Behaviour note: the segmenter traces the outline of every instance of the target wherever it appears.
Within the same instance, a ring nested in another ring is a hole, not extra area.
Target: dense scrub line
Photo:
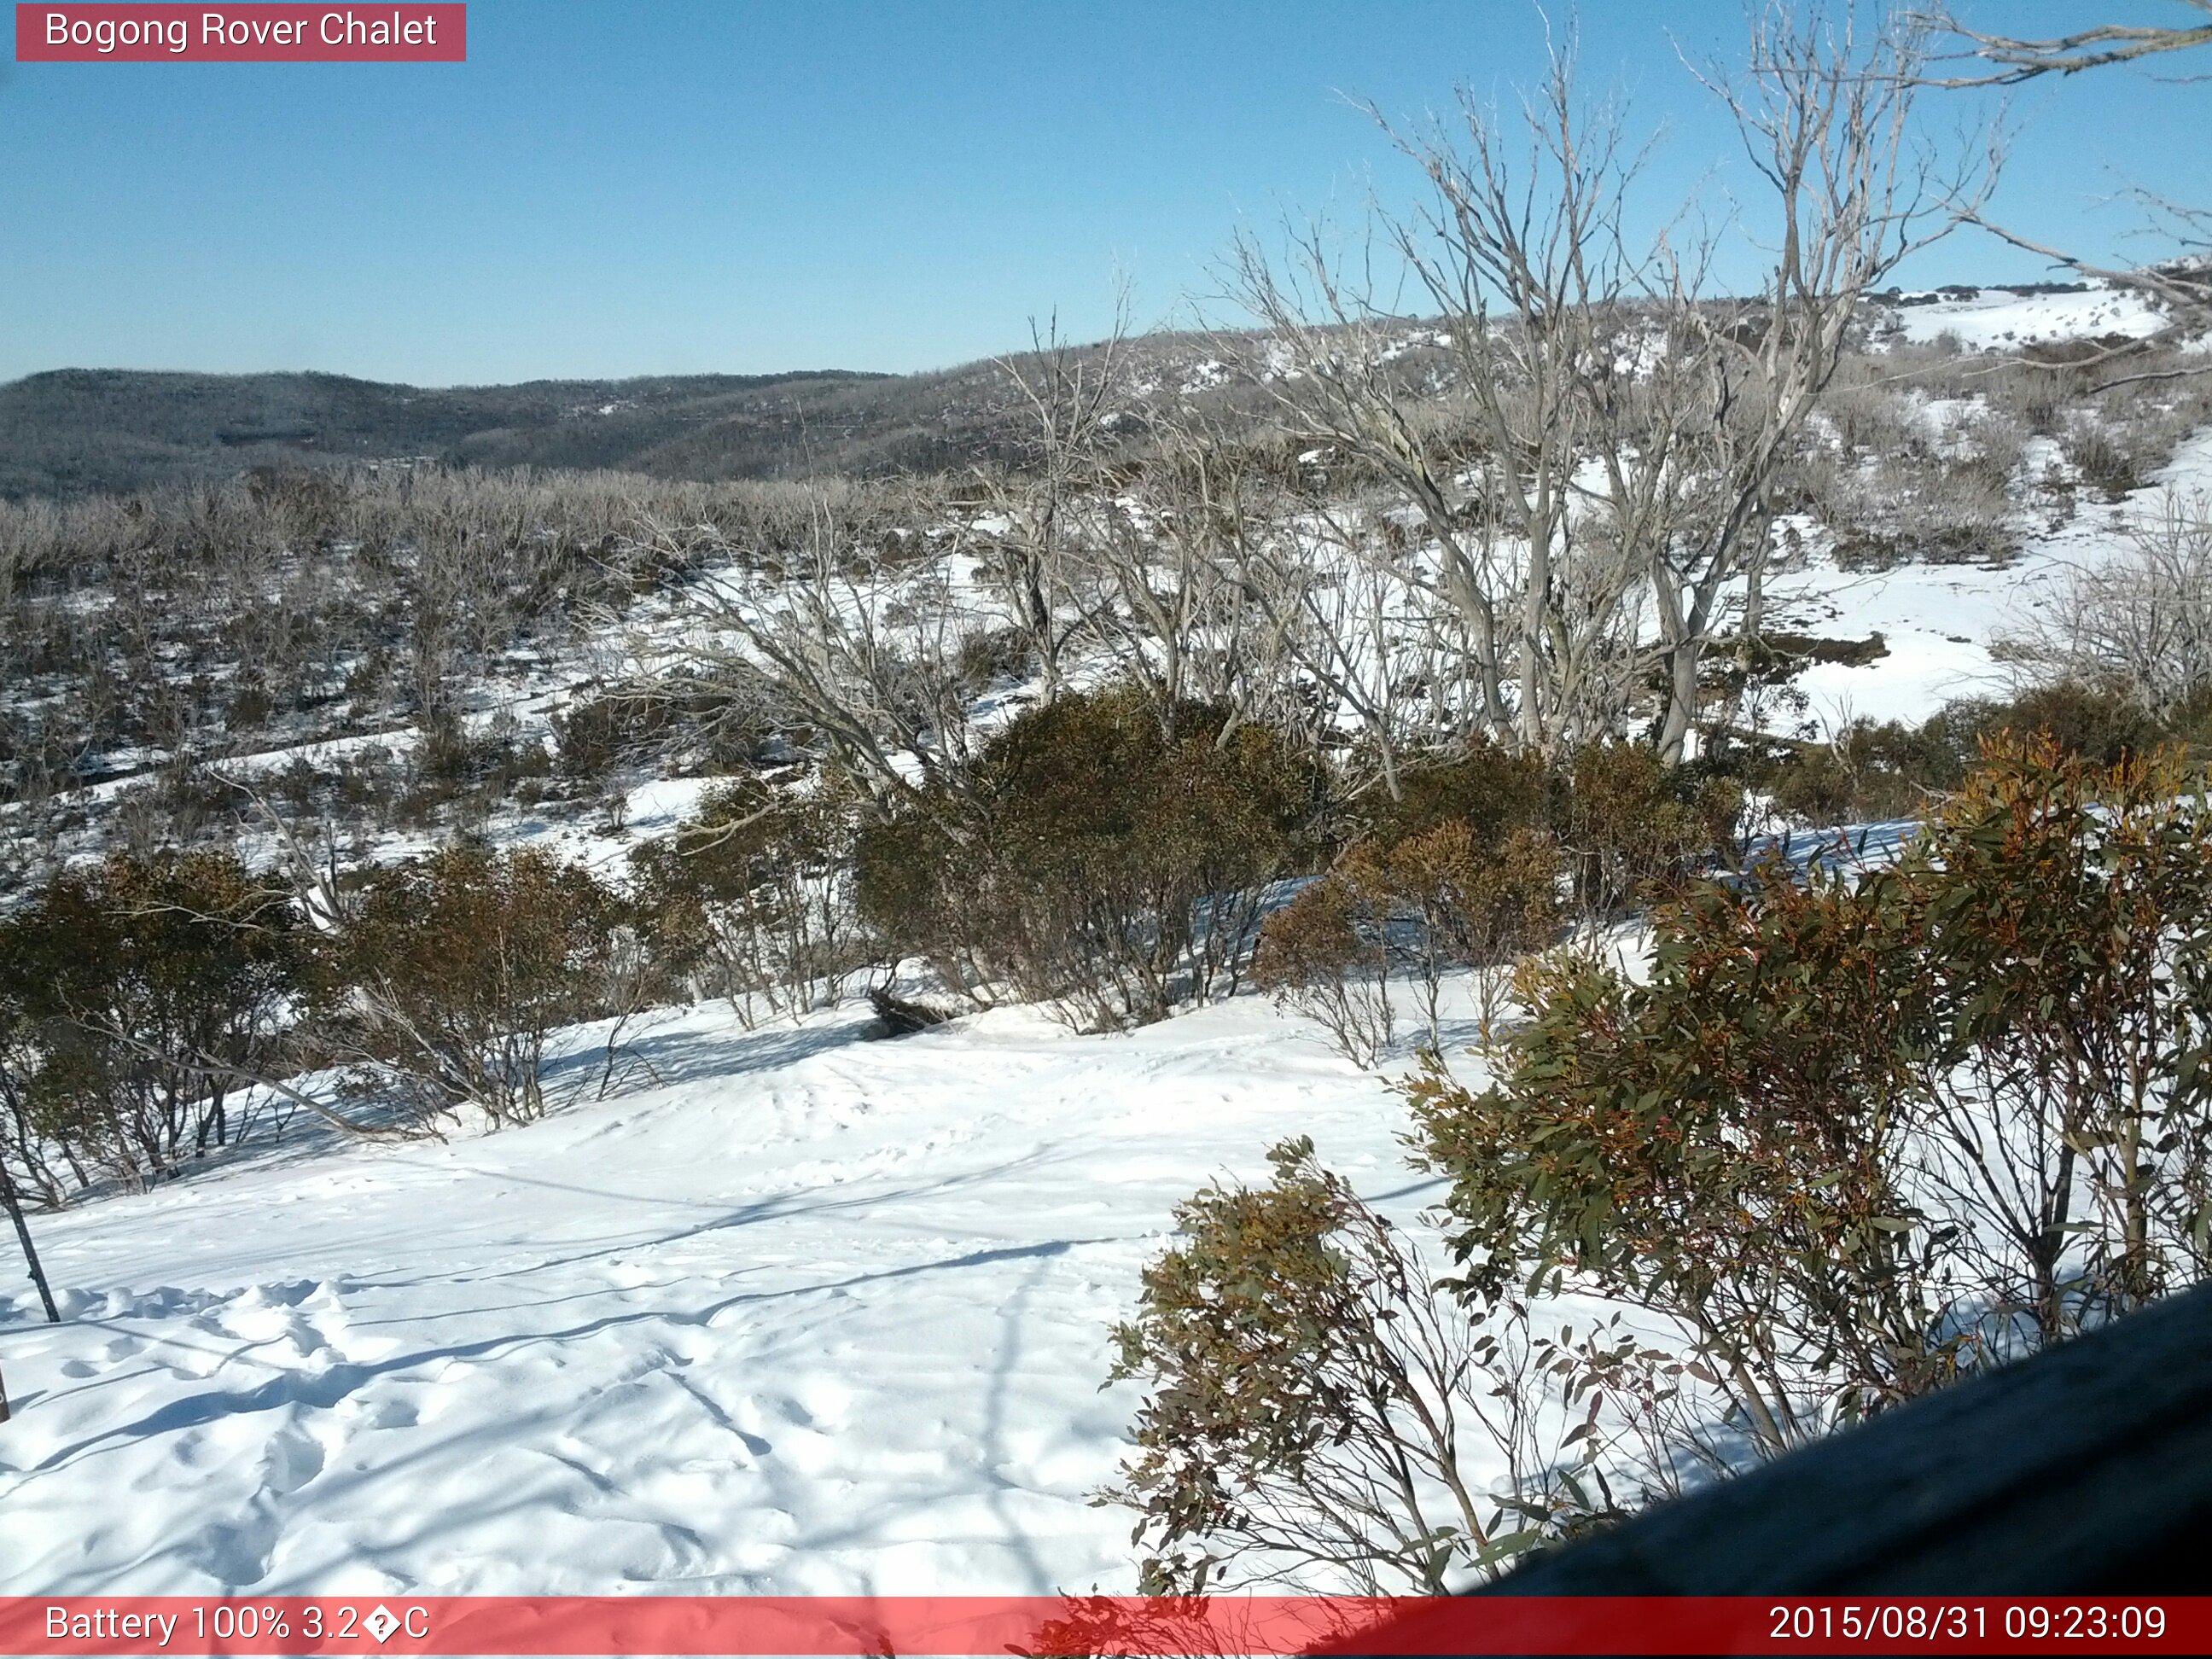
[[[471,1115],[496,1125],[534,1119],[549,1105],[549,1041],[578,1022],[615,1022],[596,1068],[564,1058],[571,1090],[617,1079],[622,1021],[654,1003],[725,997],[748,1022],[834,1000],[853,978],[919,957],[957,1007],[1010,998],[1044,1002],[1085,1030],[1139,1024],[1238,988],[1280,882],[1395,857],[1408,913],[1437,914],[1491,844],[1468,840],[1459,863],[1421,878],[1403,852],[1453,825],[1462,837],[1556,821],[1581,873],[1561,893],[1601,907],[1620,904],[1642,878],[1711,854],[1734,808],[1696,815],[1646,750],[1593,749],[1570,774],[1486,750],[1426,765],[1418,790],[1379,821],[1347,794],[1333,757],[1200,704],[1158,705],[1136,687],[1065,696],[1012,720],[963,773],[888,811],[833,772],[750,773],[716,787],[674,836],[640,847],[619,886],[535,851],[499,851],[470,839],[392,867],[355,867],[289,837],[284,866],[252,872],[228,851],[125,851],[56,873],[0,922],[0,1146],[21,1189],[51,1204],[105,1178],[143,1187],[307,1109],[358,1133],[412,1133]],[[1425,960],[1439,972],[1475,943],[1437,936]],[[298,1086],[317,1073],[337,1074],[336,1090]]]
[[[286,737],[292,741],[408,721],[450,720],[465,683],[496,672],[513,653],[545,656],[571,645],[595,621],[692,575],[705,536],[768,560],[803,536],[814,496],[853,495],[854,486],[691,485],[610,473],[506,473],[392,465],[320,471],[266,470],[197,487],[70,501],[0,502],[0,675],[20,693],[0,708],[0,781],[9,799],[43,801],[132,760],[191,764]],[[659,524],[686,527],[682,535],[654,536]]]
[[[831,768],[745,772],[715,787],[675,834],[639,846],[618,884],[532,850],[501,851],[469,837],[392,867],[346,864],[333,841],[313,848],[283,830],[279,867],[250,872],[229,851],[126,850],[55,873],[0,922],[0,1144],[21,1189],[52,1204],[106,1179],[143,1186],[307,1110],[355,1133],[409,1133],[470,1118],[501,1125],[536,1118],[557,1097],[621,1079],[624,1022],[654,1004],[725,998],[748,1024],[832,1002],[858,981],[882,988],[903,963],[928,970],[938,1013],[1011,1000],[1042,1003],[1086,1030],[1136,1025],[1253,985],[1319,1022],[1349,1057],[1375,1065],[1410,998],[1437,1045],[1445,979],[1470,969],[1486,1023],[1503,1011],[1515,960],[1664,899],[1752,848],[1756,790],[1827,774],[1723,760],[1669,769],[1648,744],[1592,743],[1556,763],[1488,744],[1407,757],[1397,797],[1358,787],[1361,763],[1201,703],[1161,704],[1139,686],[1067,695],[1009,721],[962,770],[887,807]],[[2061,686],[2020,702],[1957,710],[1904,750],[1917,769],[1878,785],[1924,800],[1967,775],[1961,749],[2016,727],[2105,761],[2148,751],[2161,726],[2109,695]],[[596,1063],[550,1042],[568,1026],[611,1022]]]

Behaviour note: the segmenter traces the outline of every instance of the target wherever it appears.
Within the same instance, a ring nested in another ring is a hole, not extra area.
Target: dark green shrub
[[[1808,744],[1771,771],[1767,781],[1777,806],[1790,817],[1815,826],[1916,816],[1932,800],[1957,790],[1978,763],[1983,744],[1994,739],[2047,737],[2063,753],[2109,766],[2152,752],[2170,735],[2162,725],[2117,690],[2059,681],[2024,692],[2011,700],[1964,699],[1954,702],[1917,727],[1893,722],[1855,721],[1826,744]]]
[[[1007,628],[969,635],[961,641],[957,660],[962,681],[978,695],[996,684],[1020,679],[1034,669],[1033,656],[1026,637],[1021,629]]]
[[[1565,799],[1556,821],[1559,842],[1568,858],[1575,902],[1586,915],[1619,915],[1634,901],[1662,891],[1707,866],[1733,845],[1743,808],[1743,792],[1737,781],[1688,767],[1667,768],[1650,745],[1608,740],[1583,745],[1569,758]]]
[[[973,996],[1001,973],[994,945],[1013,925],[1001,912],[998,884],[979,848],[980,830],[962,805],[935,792],[925,805],[866,824],[855,836],[853,894],[858,915],[892,957],[925,957],[949,987]]]
[[[1982,705],[1953,705],[1951,709],[1916,728],[1893,722],[1855,721],[1826,744],[1807,744],[1772,772],[1771,788],[1775,805],[1784,814],[1815,826],[1911,817],[1922,811],[1931,798],[1958,787],[1976,757],[1982,717]]]
[[[1484,846],[1498,846],[1514,828],[1547,826],[1554,816],[1562,784],[1538,756],[1479,740],[1460,754],[1412,755],[1401,761],[1398,795],[1359,802],[1352,812],[1356,838],[1388,848],[1446,823],[1462,824]]]
[[[425,721],[421,744],[414,758],[412,783],[398,805],[403,820],[420,827],[434,824],[451,809],[480,820],[526,780],[544,778],[552,769],[553,762],[540,740],[521,735],[512,718],[502,715],[481,732],[472,732],[459,716],[442,710]]]
[[[281,1039],[304,961],[298,914],[287,894],[256,880],[227,853],[113,855],[100,867],[57,874],[30,904],[0,923],[0,1000],[14,1010],[17,1100],[31,1139],[49,1141],[76,1165],[100,1169],[136,1187],[174,1173],[183,1161],[242,1138],[252,1127],[231,1113],[242,1079],[266,1069]]]
[[[665,744],[680,727],[679,711],[670,700],[618,691],[581,700],[553,716],[556,768],[563,778],[596,781],[623,763],[642,758],[655,748]]]
[[[459,846],[370,876],[352,913],[323,950],[318,1000],[323,1037],[335,1055],[350,1060],[348,1093],[414,1122],[471,1104],[495,1125],[535,1119],[546,1109],[544,1066],[546,1041],[555,1029],[611,1012],[607,988],[617,963],[618,932],[629,920],[617,897],[588,872],[534,850],[496,854],[479,846]]]
[[[855,826],[854,805],[832,787],[799,793],[750,777],[717,787],[673,836],[641,847],[633,857],[640,927],[649,947],[672,976],[708,994],[725,996],[750,1024],[757,996],[773,1009],[798,1012],[823,997],[834,998],[860,959],[845,870],[852,857]]]
[[[989,742],[963,787],[942,786],[896,817],[864,830],[857,848],[856,891],[861,915],[896,952],[928,957],[951,983],[970,992],[997,981],[1030,999],[1052,1001],[1079,1024],[1103,1027],[1158,1018],[1176,1003],[1233,988],[1241,973],[1267,888],[1305,856],[1314,792],[1313,768],[1274,732],[1253,725],[1230,728],[1220,712],[1189,703],[1163,711],[1135,689],[1067,697],[1024,714]]]
[[[1990,709],[1979,722],[1979,736],[2048,737],[2062,753],[2110,767],[2134,758],[2148,757],[2167,736],[2159,721],[2117,690],[2063,681],[2024,691],[2007,704]]]
[[[258,672],[241,672],[225,714],[226,724],[234,734],[252,732],[266,725],[275,713],[276,708]]]

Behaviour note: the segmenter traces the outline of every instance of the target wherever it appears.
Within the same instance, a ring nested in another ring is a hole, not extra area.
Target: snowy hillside
[[[2048,606],[2074,571],[2100,565],[2171,490],[2186,497],[2212,495],[2212,432],[2183,443],[2169,465],[2123,502],[2084,505],[2070,521],[2026,538],[2018,555],[1996,565],[1907,562],[1880,571],[1844,572],[1818,554],[1769,585],[1778,626],[1859,638],[1880,632],[1887,653],[1864,666],[1821,662],[1808,668],[1797,682],[1821,728],[1835,727],[1855,717],[1911,722],[1924,719],[1949,699],[2001,694],[2008,683],[2005,668],[1990,653],[1993,641],[2019,629],[2038,609]]]
[[[1971,350],[1993,350],[2117,337],[2144,338],[2166,326],[2169,319],[2139,293],[2093,283],[2076,291],[2021,292],[1999,288],[1977,290],[1969,295],[1929,294],[1905,296],[1884,308],[1887,319],[1910,342],[1921,344],[1950,336]]]
[[[1371,1192],[1419,1202],[1395,1147],[1397,1102],[1255,998],[1118,1037],[1079,1037],[1027,1011],[1004,1011],[899,1042],[867,1042],[864,1012],[746,1034],[713,1008],[669,1019],[635,1045],[662,1081],[522,1130],[447,1145],[284,1152],[143,1197],[115,1199],[43,1222],[40,1233],[70,1319],[46,1328],[26,1293],[0,1305],[0,1363],[19,1414],[0,1436],[0,1591],[13,1593],[698,1591],[1036,1593],[1132,1584],[1127,1516],[1086,1504],[1113,1469],[1130,1400],[1103,1393],[1109,1325],[1126,1312],[1175,1202],[1216,1173],[1255,1174],[1271,1140],[1302,1131]]]
[[[643,1016],[598,1099],[599,1032],[571,1033],[573,1101],[527,1127],[393,1146],[344,1145],[294,1130],[175,1182],[32,1218],[66,1319],[49,1327],[9,1266],[0,1279],[0,1366],[16,1417],[0,1431],[0,1593],[1045,1592],[1133,1586],[1129,1515],[1091,1503],[1121,1455],[1134,1391],[1104,1391],[1112,1324],[1128,1315],[1178,1202],[1216,1175],[1256,1176],[1272,1142],[1303,1133],[1370,1199],[1409,1216],[1436,1192],[1407,1170],[1401,1105],[1383,1079],[1413,1057],[1403,1042],[1377,1076],[1337,1057],[1316,1028],[1248,994],[1118,1036],[1075,1036],[1034,1008],[1005,1007],[895,1041],[854,1005],[747,1031],[719,1000]],[[1817,661],[1796,682],[1816,731],[1861,716],[1910,722],[2005,683],[1992,641],[2057,592],[2069,571],[2107,559],[2168,489],[2212,492],[2212,432],[2198,432],[2136,487],[2095,496],[2051,436],[2021,438],[1991,497],[2018,550],[2000,558],[1844,566],[1820,525],[1767,580],[1768,628],[1884,647],[1870,662]],[[643,775],[626,761],[562,793],[504,796],[466,826],[495,847],[535,847],[611,875],[698,807],[705,776]],[[2109,290],[2023,295],[1989,294],[1893,307],[1906,343],[1954,337],[1973,349],[2155,331],[2157,313]],[[502,680],[480,672],[455,701],[457,726],[547,760],[614,638],[563,636]],[[232,775],[260,783],[373,747],[407,753],[424,734],[398,728],[226,754]],[[427,851],[454,827],[429,812],[355,830],[359,868]],[[618,624],[673,652],[694,646],[653,596]],[[999,726],[1036,688],[1004,675],[974,704],[975,732]],[[107,820],[84,811],[54,844],[83,863],[111,846]],[[132,780],[76,791],[79,806],[125,796]],[[248,830],[234,844],[257,864],[277,849]],[[1970,398],[1915,404],[1940,427]]]

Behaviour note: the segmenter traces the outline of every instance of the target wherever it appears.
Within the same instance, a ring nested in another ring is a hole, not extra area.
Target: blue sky
[[[907,371],[967,361],[1018,343],[1051,312],[1077,337],[1102,331],[1117,270],[1131,283],[1140,322],[1163,321],[1212,288],[1211,270],[1237,224],[1403,193],[1407,181],[1350,95],[1408,117],[1449,104],[1456,82],[1503,93],[1540,70],[1545,27],[1529,0],[1109,3],[794,0],[472,0],[465,65],[0,64],[0,380],[66,365],[234,370],[313,368],[435,386],[545,377],[843,367]],[[2103,200],[2129,180],[2202,201],[2212,194],[2212,85],[2165,85],[2136,71],[2026,88],[2002,214],[2025,232],[2105,257],[2127,254],[2130,213]],[[1703,178],[1749,190],[1711,102],[1674,56],[1733,49],[1743,32],[1739,0],[1587,0],[1579,11],[1585,82],[1624,88],[1636,124],[1667,130],[1650,180],[1663,198]],[[2024,33],[2185,15],[2170,0],[1990,0],[1973,14]],[[1924,258],[1910,275],[1923,283],[2040,276],[2038,262],[1964,238]]]

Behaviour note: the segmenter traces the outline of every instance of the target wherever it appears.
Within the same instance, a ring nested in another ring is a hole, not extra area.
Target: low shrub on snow
[[[1162,708],[1139,690],[1069,696],[1024,714],[987,744],[963,781],[935,786],[894,818],[865,828],[856,847],[856,890],[860,913],[895,953],[926,956],[951,984],[972,992],[995,982],[1057,1007],[1074,1023],[1096,1029],[1142,1023],[1237,984],[1267,888],[1305,858],[1316,799],[1316,769],[1275,732],[1256,725],[1231,726],[1222,711],[1188,702]]]
[[[2047,738],[2059,751],[2109,766],[2150,754],[2162,744],[2202,745],[2190,720],[2160,720],[2118,687],[2062,679],[2029,689],[2008,700],[1960,698],[1915,727],[1894,721],[1855,720],[1824,744],[1805,745],[1761,771],[1759,778],[1784,816],[1815,827],[1915,816],[1931,801],[1956,791],[1978,763],[1983,744],[2005,736]]]
[[[633,857],[639,926],[647,945],[669,975],[695,990],[723,997],[750,1025],[757,1000],[773,1011],[798,1012],[818,995],[835,997],[862,956],[857,926],[850,913],[848,872],[855,829],[853,804],[830,787],[804,794],[781,790],[754,777],[718,787],[674,836],[641,847]]]
[[[1637,1351],[1609,1333],[1547,1338],[1530,1324],[1526,1306],[1502,1303],[1473,1312],[1443,1289],[1418,1246],[1317,1161],[1310,1139],[1276,1146],[1265,1187],[1212,1186],[1178,1209],[1179,1242],[1145,1270],[1139,1312],[1116,1330],[1115,1376],[1151,1384],[1115,1499],[1139,1510],[1140,1593],[1194,1595],[1219,1583],[1279,1578],[1304,1587],[1370,1594],[1441,1594],[1471,1567],[1494,1570],[1535,1545],[1583,1531],[1613,1509],[1592,1468],[1603,1443],[1571,1418],[1534,1410],[1545,1374],[1569,1370],[1571,1404],[1587,1413]],[[1503,1468],[1503,1480],[1476,1477],[1477,1458]]]
[[[1471,1087],[1435,1058],[1408,1085],[1419,1164],[1449,1183],[1437,1218],[1458,1273],[1434,1282],[1413,1249],[1301,1148],[1279,1149],[1273,1185],[1208,1190],[1184,1208],[1182,1237],[1148,1272],[1117,1373],[1150,1384],[1118,1499],[1138,1508],[1152,1587],[1181,1591],[1235,1577],[1434,1589],[1453,1576],[1493,1571],[1513,1549],[1792,1447],[2212,1276],[2212,1074],[2203,1066],[2212,945],[2212,796],[2171,755],[2104,766],[2043,740],[2002,740],[1888,869],[1801,872],[1778,862],[1686,888],[1656,913],[1653,962],[1640,981],[1585,954],[1537,958],[1521,975],[1532,1019],[1489,1053],[1494,1082]],[[1616,1316],[1528,1353],[1527,1298],[1565,1293],[1601,1299]]]
[[[1550,832],[1523,825],[1486,844],[1465,820],[1449,820],[1390,844],[1364,841],[1351,848],[1330,872],[1267,920],[1254,965],[1255,984],[1322,1024],[1340,1052],[1363,1066],[1374,1065],[1395,1023],[1390,987],[1393,972],[1405,974],[1417,990],[1432,1042],[1440,1038],[1440,995],[1448,972],[1472,966],[1486,1021],[1499,1011],[1500,967],[1549,940],[1564,920],[1563,860]]]
[[[163,852],[143,858],[118,854],[94,868],[66,870],[52,878],[30,903],[0,921],[0,1147],[21,1188],[51,1202],[98,1173],[140,1188],[249,1132],[233,1109],[244,1078],[275,1063],[305,959],[302,929],[289,894],[256,879],[229,854]]]
[[[1557,766],[1482,744],[1457,758],[1428,757],[1402,775],[1398,795],[1364,811],[1369,832],[1340,854],[1328,873],[1266,921],[1255,964],[1255,984],[1322,1024],[1340,1052],[1363,1066],[1374,1065],[1395,1026],[1394,978],[1414,988],[1433,1042],[1440,1038],[1440,999],[1446,974],[1471,967],[1480,1015],[1486,1026],[1503,1010],[1506,969],[1516,958],[1549,942],[1571,912],[1593,923],[1613,919],[1709,866],[1730,846],[1743,801],[1734,781],[1692,768],[1666,768],[1649,745],[1615,742],[1583,745]]]
[[[622,973],[624,908],[618,896],[586,871],[530,848],[508,854],[464,844],[371,876],[359,902],[319,952],[315,1018],[326,1059],[346,1066],[349,1097],[377,1104],[404,1121],[421,1121],[471,1106],[495,1125],[529,1121],[544,1113],[546,1040],[558,1028],[611,1012],[608,991]]]
[[[1574,905],[1588,919],[1613,919],[1707,866],[1731,845],[1745,806],[1742,788],[1735,779],[1692,765],[1667,767],[1648,744],[1609,741],[1583,744],[1569,757],[1556,821],[1559,840],[1568,858]]]

